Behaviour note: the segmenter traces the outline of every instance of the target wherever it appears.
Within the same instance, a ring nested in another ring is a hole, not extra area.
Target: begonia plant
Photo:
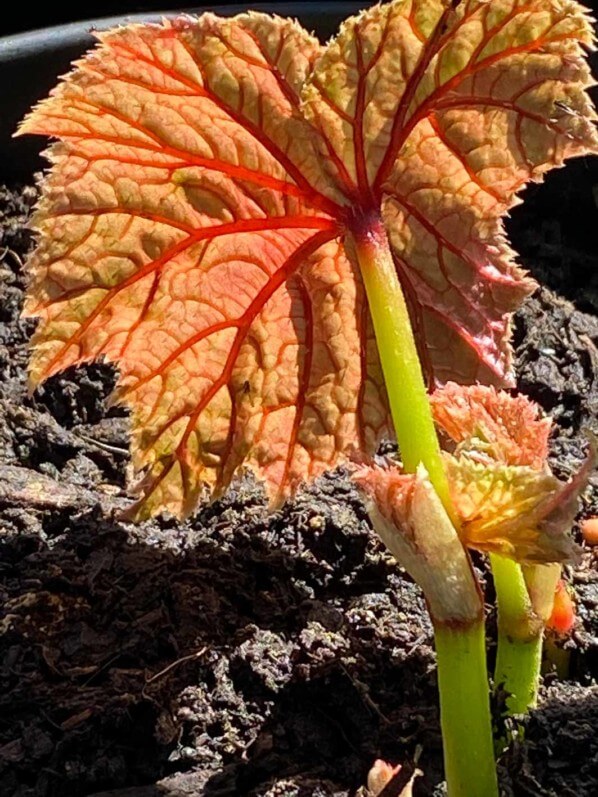
[[[510,317],[536,285],[516,264],[502,224],[522,188],[568,157],[598,151],[594,112],[586,91],[592,80],[583,52],[594,41],[588,12],[571,0],[395,0],[350,18],[326,47],[292,21],[255,13],[228,18],[183,16],[157,25],[131,25],[98,34],[99,43],[27,118],[19,131],[56,137],[35,220],[39,244],[28,262],[31,279],[25,313],[40,319],[31,354],[31,388],[68,366],[103,358],[119,366],[115,399],[131,408],[133,465],[142,476],[129,518],[141,520],[161,511],[188,516],[202,499],[220,495],[241,469],[251,469],[263,482],[273,508],[301,485],[343,462],[359,460],[353,476],[368,496],[374,527],[426,593],[435,627],[448,794],[491,797],[497,793],[489,710],[482,598],[466,547],[490,551],[498,596],[500,634],[497,677],[521,709],[533,704],[544,615],[524,644],[512,632],[531,617],[531,604],[551,607],[559,566],[570,550],[563,532],[580,479],[564,487],[546,470],[546,425],[522,399],[449,384],[430,403],[428,390],[447,382],[513,387]],[[371,460],[382,437],[397,435],[401,462],[378,468]],[[523,441],[521,428],[531,413],[540,441]],[[433,416],[454,450],[442,455]]]

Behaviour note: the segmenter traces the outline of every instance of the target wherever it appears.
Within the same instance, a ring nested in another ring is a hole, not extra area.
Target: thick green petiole
[[[455,518],[425,383],[408,311],[383,224],[379,216],[373,216],[355,222],[351,241],[362,275],[374,328],[391,411],[404,469],[407,473],[414,473],[420,464],[424,466],[434,489],[449,516]],[[448,622],[446,617],[440,621],[429,599],[435,630],[445,768],[449,797],[497,797],[498,791],[493,750],[482,604],[479,598],[478,610],[468,615],[468,622]],[[449,521],[449,530],[464,561],[461,571],[472,593],[478,589],[466,553]],[[437,564],[434,576],[447,582],[443,588],[453,589]],[[393,551],[392,530],[388,542]],[[430,527],[430,534],[434,536],[436,529]]]
[[[480,621],[466,628],[457,628],[435,625],[435,643],[438,666],[438,676],[445,768],[450,797],[490,797],[498,793],[491,735],[489,729],[491,721],[488,703],[488,687],[484,622]]]
[[[383,224],[379,218],[364,219],[356,228],[352,241],[360,267],[373,323],[393,421],[405,472],[414,473],[420,463],[426,468],[431,482],[449,514],[453,515],[448,486],[419,357],[408,311]]]

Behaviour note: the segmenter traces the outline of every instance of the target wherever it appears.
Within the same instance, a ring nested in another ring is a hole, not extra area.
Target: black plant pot
[[[30,137],[15,140],[12,136],[19,122],[34,103],[43,98],[56,83],[57,77],[68,71],[70,64],[94,43],[93,31],[106,29],[132,21],[157,21],[163,16],[172,16],[178,12],[169,11],[164,14],[158,12],[107,17],[34,30],[0,39],[0,78],[2,115],[0,113],[0,173],[4,180],[26,179],[44,163],[39,157],[40,141]],[[343,18],[369,5],[368,0],[354,1],[339,0],[335,2],[283,2],[249,3],[215,6],[206,4],[189,10],[189,14],[209,10],[224,15],[234,15],[250,8],[298,18],[308,30],[314,30],[324,42],[335,32]],[[32,25],[36,17],[32,12]]]

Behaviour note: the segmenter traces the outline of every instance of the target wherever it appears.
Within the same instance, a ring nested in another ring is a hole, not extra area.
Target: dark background
[[[33,7],[27,3],[21,4],[11,3],[10,15],[6,14],[0,23],[0,37],[15,33],[51,25],[113,15],[175,10],[202,6],[207,9],[212,5],[226,5],[237,4],[231,0],[217,0],[213,4],[182,0],[178,2],[171,0],[130,0],[123,2],[116,0],[100,0],[96,2],[80,3],[42,3]],[[295,4],[300,7],[301,2]]]
[[[41,27],[92,18],[99,16],[109,16],[125,13],[132,13],[167,10],[181,7],[181,3],[173,2],[166,0],[148,0],[144,2],[109,0],[104,0],[99,2],[77,3],[44,3],[36,4],[35,10],[28,4],[11,3],[10,15],[6,14],[0,25],[0,35],[5,35]],[[188,3],[189,7],[194,4]]]

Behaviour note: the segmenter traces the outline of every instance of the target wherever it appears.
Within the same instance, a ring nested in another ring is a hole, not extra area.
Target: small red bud
[[[563,581],[559,579],[555,592],[554,604],[552,613],[547,623],[547,628],[555,632],[560,635],[566,635],[570,633],[574,626],[576,617],[574,604],[570,593]]]
[[[589,545],[598,545],[598,517],[591,517],[581,522],[580,527],[584,541]]]

